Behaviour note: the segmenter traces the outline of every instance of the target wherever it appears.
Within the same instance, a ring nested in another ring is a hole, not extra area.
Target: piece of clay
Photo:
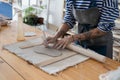
[[[34,47],[34,52],[46,55],[53,57],[57,57],[62,55],[62,52],[59,50],[55,49],[51,47],[46,47],[43,45],[39,46]]]

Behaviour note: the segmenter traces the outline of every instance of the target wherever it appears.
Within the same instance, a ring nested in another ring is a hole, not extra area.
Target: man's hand
[[[56,43],[54,43],[53,48],[59,49],[63,49],[67,47],[66,46],[74,41],[73,37],[71,36],[67,36],[63,38],[62,37],[59,41],[58,39]]]
[[[59,29],[54,36],[55,37],[49,37],[42,43],[47,47],[48,47],[50,43],[57,44],[58,43],[57,39],[65,35],[65,34],[70,28],[65,22]]]
[[[47,47],[48,47],[50,43],[54,43],[52,44],[56,43],[57,39],[54,37],[47,37],[47,39],[42,43]]]

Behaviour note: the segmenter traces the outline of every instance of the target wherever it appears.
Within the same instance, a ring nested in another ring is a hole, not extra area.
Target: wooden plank
[[[0,58],[0,80],[25,80],[15,71],[6,63]]]
[[[102,62],[103,64],[106,60],[106,57],[97,53],[96,52],[89,49],[86,49],[79,46],[73,44],[69,44],[67,47],[67,48],[80,54],[82,54],[96,60]]]

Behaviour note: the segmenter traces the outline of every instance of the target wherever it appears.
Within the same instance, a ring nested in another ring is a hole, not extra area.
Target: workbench
[[[17,39],[17,28],[14,22],[13,24],[12,22],[11,26],[7,27],[9,26],[2,27],[1,31],[0,32],[0,80],[99,80],[99,78],[98,78],[100,74],[107,72],[107,71],[116,69],[119,65],[120,67],[120,63],[117,62],[110,59],[107,59],[107,61],[108,65],[106,66],[99,62],[95,60],[91,59],[88,60],[77,65],[78,66],[68,68],[65,70],[59,73],[55,76],[56,75],[50,75],[35,67],[22,59],[11,53],[3,49],[3,45],[4,45],[17,42],[16,37]],[[41,32],[40,30],[36,30],[37,36],[31,37],[27,37],[25,38],[26,40],[34,38],[36,38],[40,37]],[[34,27],[30,27],[30,26],[23,25],[24,29],[24,31],[34,31]]]

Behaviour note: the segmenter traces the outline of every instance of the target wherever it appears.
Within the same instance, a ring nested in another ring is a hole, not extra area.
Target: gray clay
[[[34,47],[34,52],[41,54],[47,55],[53,57],[57,57],[62,55],[62,51],[55,49],[51,47],[46,47],[43,45],[39,46]]]

